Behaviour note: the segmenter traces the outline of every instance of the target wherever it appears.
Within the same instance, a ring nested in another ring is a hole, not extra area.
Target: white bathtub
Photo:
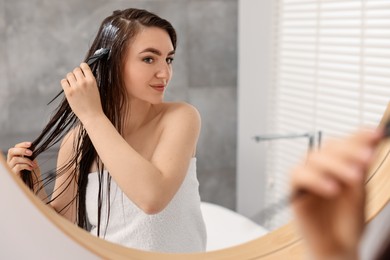
[[[201,209],[205,222],[207,233],[207,251],[211,251],[233,246],[255,239],[268,233],[268,230],[252,221],[250,219],[222,206],[206,202],[201,202]]]

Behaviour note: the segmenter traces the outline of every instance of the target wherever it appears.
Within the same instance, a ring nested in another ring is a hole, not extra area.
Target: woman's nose
[[[158,71],[156,73],[156,77],[165,79],[169,79],[171,75],[171,66],[170,68],[169,64],[161,64],[163,65],[159,66]]]

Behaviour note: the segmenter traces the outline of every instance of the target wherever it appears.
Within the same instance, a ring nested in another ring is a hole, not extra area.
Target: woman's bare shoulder
[[[184,120],[187,118],[191,120],[201,121],[200,120],[200,114],[196,107],[188,103],[182,102],[171,102],[169,103],[164,103],[163,114],[163,116],[168,118],[169,119],[173,119],[171,118],[178,119],[183,118]]]
[[[164,108],[162,109],[162,113],[161,122],[164,129],[171,129],[173,128],[178,129],[182,129],[191,128],[199,131],[201,126],[201,119],[200,114],[196,107],[190,104],[182,102],[170,103],[164,103]]]

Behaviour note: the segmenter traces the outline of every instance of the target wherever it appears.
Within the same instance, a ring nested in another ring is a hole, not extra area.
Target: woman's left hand
[[[66,76],[66,78],[61,80],[61,85],[64,91],[65,95],[72,110],[84,125],[87,120],[104,114],[103,112],[96,80],[89,66],[85,63],[81,63],[80,67],[76,67],[73,71],[68,73]]]

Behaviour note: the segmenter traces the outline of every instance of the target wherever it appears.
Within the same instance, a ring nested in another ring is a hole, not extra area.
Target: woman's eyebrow
[[[146,52],[150,52],[159,56],[162,56],[161,50],[160,52],[158,49],[152,48],[147,48],[145,49],[139,53],[141,54]],[[175,50],[173,50],[169,52],[168,55],[172,55],[175,54]]]

